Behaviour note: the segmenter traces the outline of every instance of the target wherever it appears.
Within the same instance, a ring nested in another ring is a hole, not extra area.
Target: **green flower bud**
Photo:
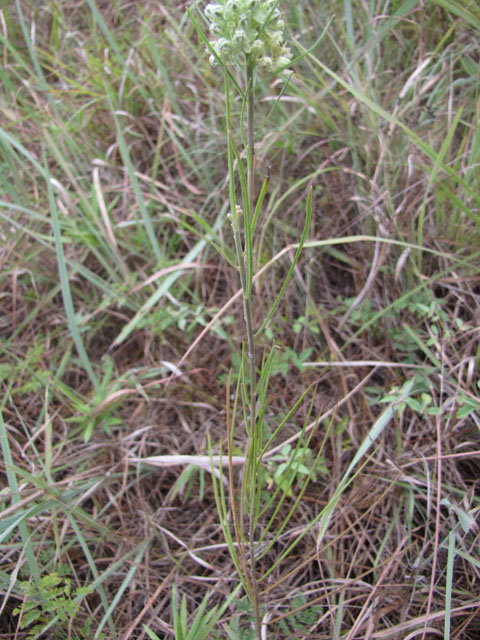
[[[286,65],[291,60],[291,52],[284,42],[284,24],[279,10],[276,6],[276,0],[219,0],[219,2],[208,4],[205,10],[205,15],[210,24],[210,31],[216,38],[209,43],[219,58],[224,60],[226,64],[236,64],[242,54],[249,57],[250,61],[254,64],[273,72]],[[216,65],[217,61],[214,55],[210,55],[210,64]]]

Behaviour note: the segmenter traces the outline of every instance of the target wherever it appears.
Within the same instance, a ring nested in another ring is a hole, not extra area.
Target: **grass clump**
[[[205,5],[114,2],[49,2],[11,2],[0,10],[0,258],[1,502],[0,631],[1,637],[180,638],[208,629],[206,638],[336,638],[438,637],[474,640],[479,636],[478,598],[479,306],[479,128],[477,51],[480,17],[473,2],[398,2],[373,5],[338,1],[267,5],[283,35],[261,45],[250,42],[245,71],[222,67],[222,48],[214,49],[203,12]],[[260,32],[269,16],[257,14]]]

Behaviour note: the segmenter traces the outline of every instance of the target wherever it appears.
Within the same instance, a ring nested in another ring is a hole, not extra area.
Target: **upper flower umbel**
[[[239,57],[243,54],[254,64],[273,72],[288,64],[291,58],[290,49],[284,45],[284,25],[279,9],[275,6],[278,0],[219,0],[219,2],[208,4],[205,10],[205,14],[210,23],[210,32],[216,37],[210,44],[219,58],[224,60],[228,64],[233,64],[239,61]],[[210,63],[215,66],[218,60],[211,54]]]

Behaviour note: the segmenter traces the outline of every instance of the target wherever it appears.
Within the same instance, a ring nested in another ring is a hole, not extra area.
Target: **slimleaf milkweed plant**
[[[290,488],[296,476],[293,465],[286,469],[283,491],[277,490],[267,503],[262,502],[262,456],[305,396],[307,391],[276,427],[273,434],[264,439],[263,418],[268,401],[268,383],[274,357],[274,349],[256,365],[256,338],[270,321],[282,297],[304,245],[310,224],[312,204],[311,189],[308,195],[306,221],[296,254],[278,295],[260,328],[255,331],[252,308],[254,268],[253,252],[255,232],[269,180],[267,175],[258,196],[254,190],[255,160],[255,135],[254,124],[255,90],[262,74],[282,74],[287,83],[292,72],[288,67],[292,60],[292,54],[285,41],[285,27],[277,0],[221,0],[206,6],[204,16],[208,22],[210,37],[205,35],[194,16],[190,14],[199,35],[204,41],[211,65],[223,72],[228,146],[227,156],[229,177],[230,218],[235,249],[236,263],[242,290],[246,339],[242,349],[242,362],[233,411],[230,406],[230,380],[227,384],[228,454],[230,461],[230,513],[221,482],[213,482],[223,531],[231,554],[253,609],[257,639],[262,636],[262,616],[258,585],[265,576],[257,576],[256,562],[260,554],[264,555],[274,544],[265,537],[273,525],[274,517],[259,531],[259,519],[277,500],[274,510],[275,516],[282,503],[291,493]],[[248,442],[246,459],[239,491],[235,486],[231,462],[235,418],[239,403],[243,409]],[[235,141],[232,113],[234,95],[239,96],[242,105],[238,127],[243,149]],[[299,447],[291,454],[298,467],[305,448]],[[233,516],[233,535],[229,525],[230,516]],[[236,188],[236,176],[240,186],[238,195]]]

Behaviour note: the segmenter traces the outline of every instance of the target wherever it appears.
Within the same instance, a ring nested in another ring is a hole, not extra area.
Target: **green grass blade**
[[[480,10],[477,4],[468,1],[460,0],[433,0],[433,2],[462,19],[474,28],[480,31]]]
[[[50,177],[48,173],[44,168],[32,155],[24,146],[9,134],[2,128],[0,128],[0,140],[5,146],[9,151],[11,155],[15,156],[15,154],[11,154],[10,146],[14,147],[23,157],[27,159],[30,164],[35,168],[39,175],[47,181]]]
[[[136,548],[138,552],[135,557],[131,566],[121,584],[115,594],[103,617],[97,626],[94,638],[98,638],[102,630],[106,624],[111,622],[115,609],[123,594],[128,587],[140,565],[141,561],[149,546],[151,541],[151,537],[148,537],[141,542]],[[128,557],[136,551],[134,550],[122,558],[123,563]]]
[[[145,228],[146,233],[152,250],[156,260],[157,264],[161,263],[163,258],[162,254],[151,218],[148,211],[135,171],[119,121],[117,115],[113,112],[117,135],[117,137],[120,153],[128,174],[129,178],[140,212]]]
[[[306,217],[302,235],[293,260],[279,293],[270,311],[259,330],[254,334],[257,336],[262,333],[274,314],[281,300],[295,268],[306,240],[310,225],[312,214],[312,188],[310,188],[307,199],[306,212]]]
[[[108,601],[102,583],[106,578],[109,573],[114,571],[115,569],[114,565],[110,565],[106,573],[102,576],[99,574],[94,557],[91,552],[88,544],[79,525],[70,510],[66,510],[66,514],[86,558],[94,579],[94,581],[89,585],[98,592],[104,610],[107,612],[109,608]],[[110,631],[114,639],[117,638],[112,617],[108,616],[108,623]],[[123,557],[120,562],[115,564],[121,564],[125,561]],[[97,632],[94,637],[94,640],[98,638]]]
[[[445,612],[444,635],[444,640],[450,640],[451,616],[453,577],[455,554],[455,534],[453,531],[448,534],[448,544],[447,567],[446,575],[445,598]]]
[[[83,366],[89,376],[93,386],[97,391],[99,388],[99,383],[92,366],[91,362],[85,349],[78,325],[68,276],[63,248],[59,216],[53,192],[53,188],[51,178],[47,182],[48,197],[52,216],[52,221],[57,257],[57,264],[62,290],[62,294],[69,327],[78,353]],[[48,174],[47,168],[45,171]]]
[[[143,626],[144,630],[152,640],[161,640],[158,635],[153,632],[148,626],[144,624]],[[173,607],[173,602],[172,605]]]
[[[434,366],[436,367],[439,372],[442,368],[442,364],[435,355],[421,339],[417,333],[408,325],[404,323],[403,327],[406,332],[409,336],[417,345]]]
[[[8,437],[7,429],[3,420],[3,412],[10,393],[6,392],[2,401],[0,409],[0,444],[4,463],[5,463],[7,479],[9,488],[12,495],[11,498],[12,505],[19,503],[21,498],[16,475],[14,470],[13,463]],[[40,572],[36,558],[33,552],[31,537],[26,519],[22,518],[18,525],[31,576],[37,583],[40,579]]]
[[[213,462],[213,452],[209,434],[208,436],[208,449],[211,460],[211,474],[215,500],[216,505],[224,538],[228,548],[230,555],[245,588],[247,590],[247,583],[244,577],[238,554],[231,533],[228,520],[228,511],[226,498],[224,493],[222,479],[218,480],[215,474],[215,470]]]
[[[443,164],[445,156],[449,148],[455,132],[459,123],[462,113],[462,108],[460,108],[457,113],[451,127],[446,136],[443,142],[439,152],[436,156],[433,167],[430,173],[429,183],[425,189],[423,200],[420,208],[417,227],[417,236],[416,241],[419,246],[423,246],[423,236],[424,232],[423,228],[427,203],[430,195],[430,190],[437,180],[437,176],[440,169]],[[421,272],[421,265],[422,253],[418,251],[418,257],[417,262],[419,271]]]

